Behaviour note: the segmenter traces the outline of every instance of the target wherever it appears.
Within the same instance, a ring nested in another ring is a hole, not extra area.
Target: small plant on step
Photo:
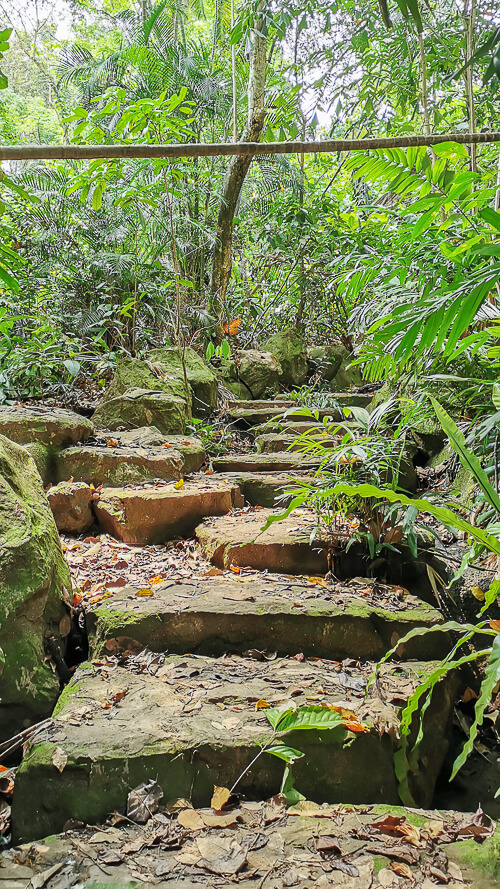
[[[297,760],[304,757],[304,753],[282,742],[283,737],[289,733],[301,730],[334,732],[333,739],[338,743],[343,745],[350,744],[357,733],[369,732],[370,728],[359,721],[354,713],[341,707],[316,705],[306,705],[295,707],[270,708],[266,702],[259,702],[273,730],[273,734],[268,742],[258,753],[239,777],[231,789],[232,794],[242,778],[253,766],[263,753],[267,753],[285,762],[284,774],[279,791],[287,805],[292,805],[306,798],[294,787],[293,766]]]
[[[371,413],[360,407],[344,407],[345,421],[333,422],[327,418],[314,428],[297,437],[293,447],[303,453],[318,458],[320,464],[313,482],[298,481],[285,492],[290,504],[285,513],[276,518],[283,518],[296,508],[305,506],[314,510],[317,516],[317,535],[326,535],[331,547],[331,557],[333,562],[336,549],[348,550],[355,542],[363,542],[372,562],[388,550],[397,551],[397,545],[403,541],[407,543],[413,556],[417,556],[418,512],[412,505],[403,510],[400,503],[389,505],[377,496],[361,496],[355,487],[360,484],[387,485],[394,491],[407,485],[413,479],[413,466],[406,453],[410,424],[400,422],[393,428],[391,424],[398,413],[398,400],[393,398],[377,406]],[[340,482],[349,486],[350,493],[338,487]]]

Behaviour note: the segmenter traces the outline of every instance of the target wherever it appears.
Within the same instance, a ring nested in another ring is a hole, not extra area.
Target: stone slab
[[[182,476],[183,462],[180,453],[173,448],[147,447],[82,446],[65,449],[59,456],[57,463],[57,472],[59,482],[71,479],[89,484],[117,487],[131,484],[138,485],[156,480],[164,481],[177,480]]]
[[[243,498],[237,486],[222,479],[203,478],[202,480],[184,482],[179,489],[173,484],[124,488],[102,488],[99,501],[95,502],[94,509],[99,526],[107,533],[126,543],[143,545],[164,543],[168,540],[191,533],[204,516],[223,516],[234,508],[243,504]]]
[[[301,437],[300,433],[295,434],[275,433],[267,433],[255,437],[255,444],[257,453],[282,453],[288,451],[300,451],[306,444],[306,440]],[[326,448],[335,448],[339,443],[340,439],[331,437],[326,434],[315,434],[313,438],[309,438],[307,442],[309,444],[320,445]]]
[[[65,447],[87,439],[93,432],[94,428],[91,421],[71,411],[63,409],[43,406],[1,405],[0,410],[0,434],[21,445],[38,442],[44,445],[56,447]]]
[[[297,471],[293,474],[264,472],[243,472],[224,475],[234,481],[238,486],[247,503],[253,506],[260,506],[271,508],[279,504],[284,505],[290,501],[291,496],[285,496],[284,491],[296,486],[297,482],[304,483],[314,483],[314,476]]]
[[[253,512],[232,515],[214,519],[207,519],[195,529],[202,552],[218,568],[249,567],[278,573],[324,575],[328,570],[327,549],[319,539],[311,545],[310,536],[316,526],[315,514],[296,511],[286,519],[275,522],[263,530],[268,519],[279,514],[279,510],[259,509]]]
[[[449,889],[498,889],[498,842],[500,831],[481,842],[459,839],[459,830],[473,823],[474,813],[384,806],[320,806],[307,799],[287,810],[282,802],[242,802],[217,816],[210,808],[193,809],[187,800],[178,800],[168,808],[160,801],[160,810],[144,825],[125,820],[113,826],[79,827],[34,844],[28,843],[0,854],[0,886],[4,889],[30,889],[44,880],[46,889],[77,884],[88,889],[104,889],[108,886],[132,889],[150,883],[159,889],[196,889],[206,884],[222,889],[256,889],[260,886],[327,889],[336,886],[346,889],[422,887],[422,863],[428,868],[432,861],[439,865]],[[413,854],[409,845],[385,838],[375,824],[388,815],[399,818],[419,840]],[[390,851],[411,862],[405,877],[399,878],[390,866]],[[340,863],[352,876],[333,866],[337,862],[321,848],[322,838],[341,849]],[[228,875],[214,875],[213,858],[229,858]],[[369,846],[359,833],[372,838]],[[440,885],[428,880],[426,889]],[[441,821],[442,835],[435,830]],[[447,859],[458,864],[449,866]]]
[[[79,534],[89,529],[95,520],[92,510],[92,504],[95,494],[88,484],[81,482],[66,482],[50,487],[47,493],[47,498],[53,514],[58,531],[67,534]]]
[[[367,600],[367,590],[374,584],[369,581],[340,584],[294,579],[278,576],[254,575],[237,577],[231,572],[189,581],[181,579],[150,585],[150,596],[137,596],[138,586],[127,586],[89,609],[87,619],[93,656],[106,654],[106,641],[120,637],[130,637],[156,652],[189,652],[219,656],[227,652],[242,652],[248,649],[273,650],[282,655],[304,654],[341,660],[356,651],[357,658],[377,660],[410,630],[416,627],[426,628],[442,622],[439,612],[414,597],[403,596],[401,587],[382,586]],[[437,658],[445,654],[449,644],[444,634],[434,633],[411,640],[398,650],[398,657],[405,659]]]
[[[193,473],[200,470],[206,459],[206,453],[201,440],[193,436],[175,435],[163,435],[155,426],[152,426],[110,434],[109,438],[128,448],[171,447],[182,455],[184,472]]]
[[[270,420],[280,419],[284,417],[285,411],[291,411],[291,406],[285,407],[277,406],[270,402],[265,406],[256,407],[254,402],[246,403],[246,407],[229,407],[229,417],[240,427],[246,428],[265,423]],[[343,415],[333,406],[331,408],[315,411],[316,419],[321,420],[330,417],[334,420],[341,419]],[[297,413],[287,413],[285,419],[289,422],[296,422],[303,423],[307,417],[297,406]]]
[[[398,794],[393,762],[400,707],[432,665],[408,664],[386,667],[365,698],[366,686],[374,665],[355,666],[353,660],[343,664],[330,661],[299,662],[295,659],[263,661],[235,656],[217,660],[191,656],[173,656],[153,662],[149,653],[132,658],[126,667],[115,661],[81,665],[61,696],[52,723],[45,735],[27,752],[17,772],[13,808],[14,842],[40,837],[60,830],[69,818],[91,824],[105,819],[113,810],[124,811],[129,790],[154,777],[167,799],[189,798],[195,806],[209,805],[215,784],[230,787],[242,775],[237,789],[248,799],[264,799],[278,792],[283,772],[283,761],[264,754],[245,772],[261,746],[272,741],[273,734],[263,709],[255,708],[258,701],[286,709],[306,705],[347,707],[369,731],[351,734],[343,725],[331,730],[296,731],[286,734],[286,742],[306,754],[294,766],[295,782],[313,801],[333,803],[398,803]],[[425,730],[412,788],[418,804],[429,805],[447,747],[446,735],[452,718],[456,682],[452,677],[438,686],[425,716]],[[60,771],[52,760],[56,754],[68,758]]]
[[[214,470],[219,473],[259,472],[276,473],[319,467],[320,459],[292,452],[285,452],[266,454],[231,454],[221,457],[213,458],[212,463]]]

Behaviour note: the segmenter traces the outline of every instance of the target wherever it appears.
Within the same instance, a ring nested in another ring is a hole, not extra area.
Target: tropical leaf
[[[464,435],[460,431],[453,420],[446,411],[433,396],[429,396],[436,415],[453,448],[457,454],[464,468],[471,473],[476,482],[481,488],[488,503],[500,514],[500,497],[488,480],[486,473],[474,453],[467,447]]]

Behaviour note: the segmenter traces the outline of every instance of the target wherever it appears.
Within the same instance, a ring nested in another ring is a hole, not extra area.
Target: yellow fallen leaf
[[[266,701],[262,699],[258,701],[257,701],[255,705],[255,710],[257,711],[270,708],[271,705]]]
[[[149,597],[154,595],[154,591],[148,588],[141,588],[135,593],[136,597]]]
[[[307,578],[307,579],[309,583],[316,584],[324,587],[328,587],[328,583],[325,579],[324,577],[315,576],[311,576]]]
[[[182,479],[180,479],[174,486],[174,488],[178,490],[182,488],[184,484],[184,480]]]
[[[216,812],[220,812],[230,799],[231,795],[231,791],[225,787],[221,786],[214,785],[214,790],[211,801],[211,805],[212,809]]]
[[[178,823],[182,826],[189,830],[196,831],[206,828],[203,820],[195,809],[188,808],[181,811],[178,816]]]
[[[485,599],[485,593],[479,586],[476,585],[472,586],[471,591],[472,595],[479,601],[484,601]]]

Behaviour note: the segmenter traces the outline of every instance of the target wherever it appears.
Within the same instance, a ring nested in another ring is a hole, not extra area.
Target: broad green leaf
[[[306,799],[300,792],[295,789],[294,785],[292,769],[288,764],[285,768],[280,792],[283,796],[287,805],[289,806],[294,805]]]
[[[65,367],[73,378],[78,375],[80,368],[80,364],[77,360],[71,359],[67,359],[63,361],[64,368]]]
[[[0,280],[4,282],[15,294],[19,293],[19,283],[4,267],[0,265]]]
[[[479,214],[487,223],[498,231],[500,231],[500,213],[496,211],[489,207],[483,207],[479,212]]]
[[[487,500],[494,509],[500,514],[500,497],[494,488],[490,483],[486,474],[475,454],[467,447],[464,435],[458,428],[450,416],[434,397],[430,396],[431,402],[437,417],[452,446],[465,469],[470,472],[483,491]]]
[[[304,753],[293,748],[283,745],[276,745],[264,751],[283,760],[289,764],[293,764],[298,759],[303,757]]]
[[[338,713],[327,708],[316,705],[299,706],[296,711],[292,709],[285,712],[275,725],[277,732],[285,732],[299,730],[321,730],[337,728],[343,725],[342,717]],[[269,716],[271,710],[264,711],[270,722]]]
[[[426,512],[439,520],[447,527],[463,531],[487,549],[500,555],[500,541],[483,530],[472,525],[461,517],[460,515],[445,507],[439,506],[424,499],[410,498],[405,495],[389,489],[382,489],[370,484],[363,484],[353,485],[341,482],[331,488],[331,494],[346,494],[350,496],[373,497],[387,500],[392,503],[400,503],[407,506],[415,506],[419,511]]]

